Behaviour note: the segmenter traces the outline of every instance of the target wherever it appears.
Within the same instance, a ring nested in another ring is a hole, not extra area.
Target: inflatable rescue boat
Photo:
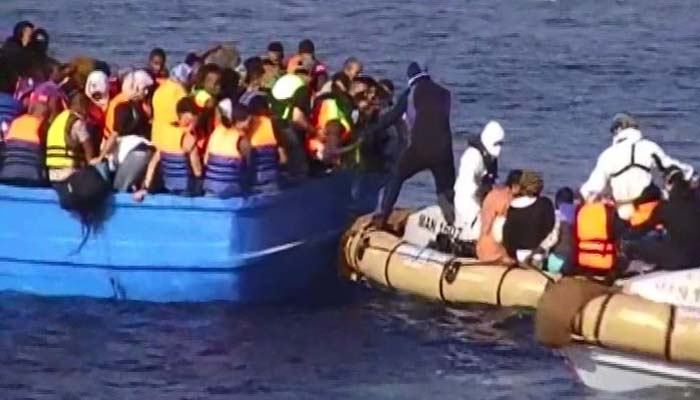
[[[572,322],[574,343],[559,350],[567,359],[582,382],[595,389],[614,392],[622,392],[664,386],[700,388],[700,268],[686,271],[670,272],[659,272],[630,279],[623,283],[622,292],[597,297],[587,303]]]
[[[394,211],[389,220],[390,231],[383,231],[372,228],[369,215],[359,218],[343,237],[342,247],[344,275],[353,280],[364,280],[384,287],[430,299],[452,304],[478,303],[505,306],[535,307],[542,293],[555,278],[537,269],[520,266],[502,265],[480,261],[473,258],[458,257],[428,248],[420,241],[426,238],[422,235],[417,244],[412,240],[410,222],[416,220],[416,212],[408,210]]]

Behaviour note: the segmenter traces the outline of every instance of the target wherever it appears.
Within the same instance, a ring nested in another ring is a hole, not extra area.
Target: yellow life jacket
[[[67,142],[67,137],[72,124],[75,120],[71,118],[72,114],[70,110],[64,110],[56,117],[50,126],[47,136],[46,149],[46,164],[48,168],[60,168],[77,167],[80,161],[76,153],[73,149]]]

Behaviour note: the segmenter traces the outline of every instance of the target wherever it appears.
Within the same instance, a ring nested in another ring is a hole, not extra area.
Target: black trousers
[[[686,249],[667,240],[640,240],[627,244],[626,253],[628,258],[641,260],[650,264],[657,265],[656,269],[663,270],[678,270],[700,266],[700,257],[694,255]]]
[[[455,170],[451,148],[438,157],[428,157],[421,155],[421,151],[412,147],[408,147],[400,158],[385,191],[381,206],[381,216],[385,222],[392,211],[400,193],[403,183],[418,173],[427,170],[432,173],[435,184],[438,204],[447,223],[452,225],[455,219],[454,200]]]

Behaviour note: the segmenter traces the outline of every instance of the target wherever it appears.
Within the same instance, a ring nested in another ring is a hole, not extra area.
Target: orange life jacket
[[[238,146],[243,133],[234,128],[227,128],[223,125],[219,125],[213,132],[209,139],[206,152],[206,169],[204,183],[204,189],[209,193],[222,197],[238,196],[242,193],[243,189],[244,161]]]
[[[574,226],[574,247],[575,263],[582,272],[597,275],[605,275],[614,268],[617,258],[613,228],[614,215],[615,211],[612,207],[599,202],[583,204],[577,211]]]
[[[183,149],[183,142],[186,132],[183,128],[171,123],[159,126],[158,143],[154,143],[161,154],[161,171],[165,188],[171,192],[179,192],[188,190],[192,185],[194,177],[188,156]]]
[[[42,181],[44,177],[45,164],[44,153],[42,146],[42,141],[44,125],[44,119],[29,114],[25,114],[14,119],[9,128],[3,152],[3,162],[0,171],[0,178],[9,180]]]
[[[41,141],[43,120],[41,118],[28,114],[23,114],[11,122],[8,133],[5,138],[8,141],[20,141],[33,144],[40,145]]]
[[[636,227],[641,225],[649,220],[654,211],[657,207],[659,205],[659,201],[650,201],[636,206],[635,211],[631,218],[630,218],[629,222],[632,227]]]
[[[278,177],[279,161],[278,144],[274,134],[274,130],[271,119],[266,116],[257,116],[253,118],[251,141],[252,149],[252,159],[249,165],[252,169],[253,185],[263,185],[276,182]]]
[[[113,98],[109,102],[105,116],[105,126],[103,132],[103,139],[106,140],[111,135],[114,130],[115,120],[115,110],[117,106],[128,101],[126,94],[120,93]]]

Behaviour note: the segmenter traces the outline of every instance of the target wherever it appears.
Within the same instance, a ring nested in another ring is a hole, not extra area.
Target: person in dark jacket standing
[[[409,81],[409,94],[406,106],[406,121],[408,126],[410,142],[400,159],[389,183],[382,201],[380,213],[375,216],[374,224],[383,228],[397,200],[402,186],[405,181],[421,171],[428,170],[432,173],[435,182],[438,202],[446,222],[450,225],[454,223],[455,215],[453,207],[455,175],[452,146],[452,134],[450,124],[451,95],[449,91],[433,81],[425,69],[421,68],[418,63],[412,61],[407,70]]]
[[[28,21],[20,21],[15,26],[13,30],[13,35],[7,38],[0,49],[0,54],[2,54],[5,62],[8,64],[15,74],[23,72],[31,58],[31,53],[28,49],[32,40],[34,29],[34,25]]]

